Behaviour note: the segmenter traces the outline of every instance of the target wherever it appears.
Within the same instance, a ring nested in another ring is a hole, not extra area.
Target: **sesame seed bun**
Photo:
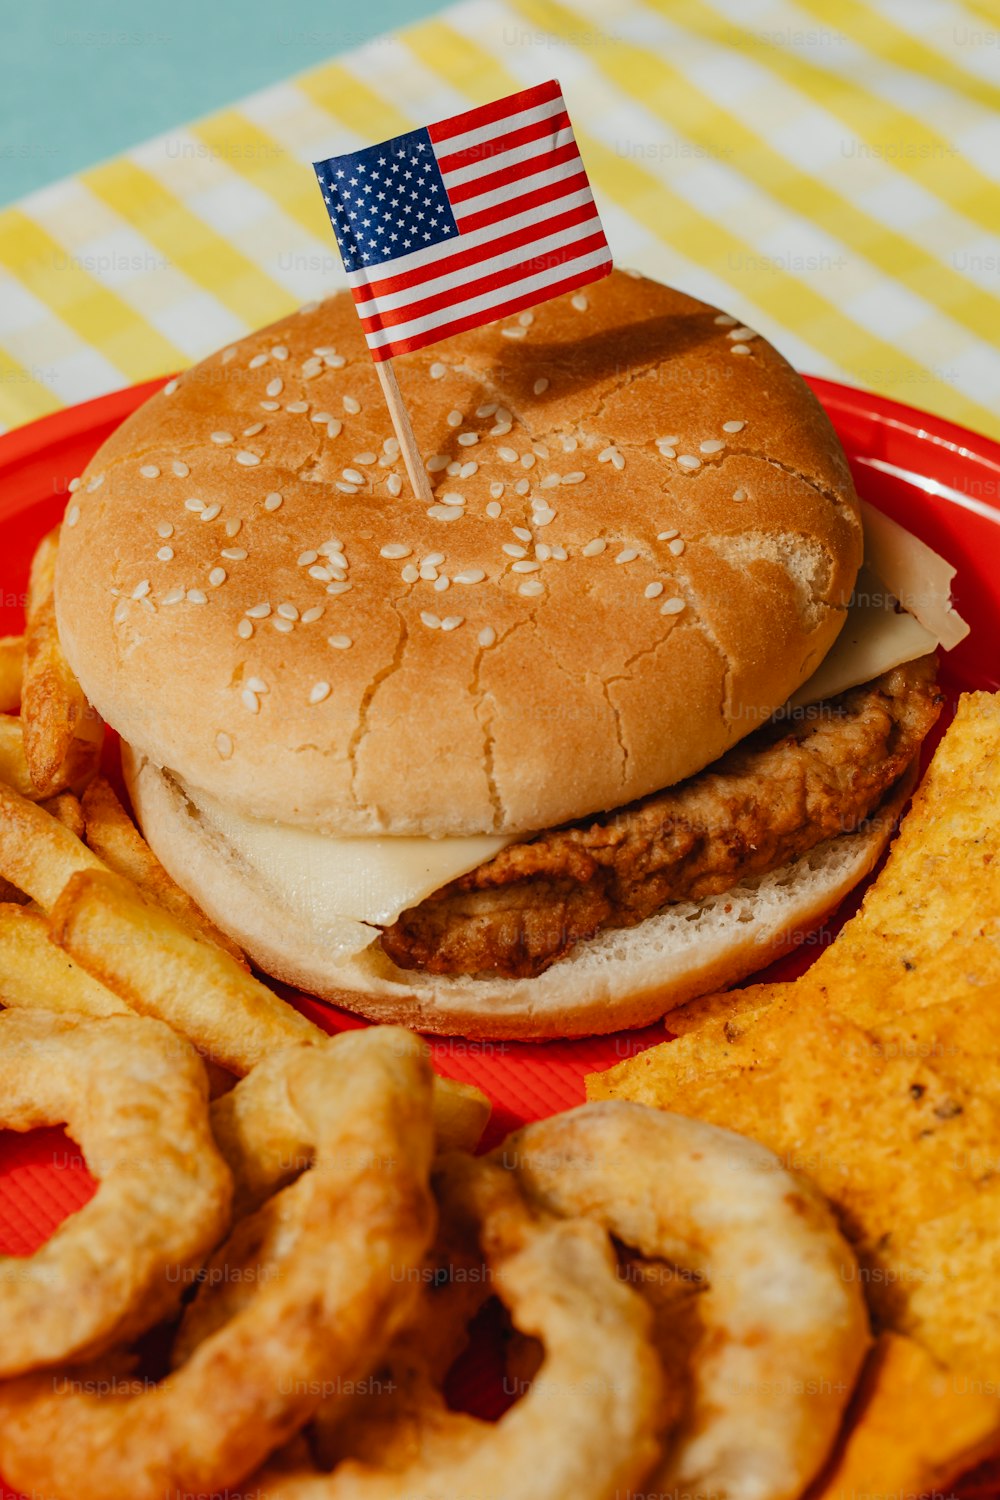
[[[726,987],[757,971],[801,941],[876,866],[917,779],[916,762],[902,778],[877,813],[856,831],[824,842],[785,866],[702,901],[677,903],[629,929],[609,929],[577,945],[570,955],[535,978],[444,976],[401,970],[375,945],[345,964],[333,964],[323,936],[242,863],[189,802],[172,779],[141,758],[126,751],[124,765],[131,797],[145,832],[171,874],[189,890],[216,923],[235,937],[265,972],[375,1021],[406,1025],[423,1032],[500,1040],[532,1041],[600,1034],[648,1025],[693,998]]]
[[[644,278],[618,272],[585,290],[398,360],[398,376],[436,495],[431,509],[412,498],[352,301],[346,292],[289,317],[196,366],[147,402],[102,446],[70,500],[60,546],[57,615],[65,653],[95,707],[138,753],[247,815],[347,834],[527,833],[629,801],[699,771],[781,705],[822,660],[840,628],[862,553],[859,508],[842,453],[817,401],[775,349],[713,308]]]

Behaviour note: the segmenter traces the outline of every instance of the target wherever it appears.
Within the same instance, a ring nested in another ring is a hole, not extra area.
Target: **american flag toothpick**
[[[431,500],[430,487],[392,367],[392,357],[508,315],[601,278],[612,270],[611,256],[558,82],[553,80],[380,143],[314,164],[368,345],[376,364],[415,495]]]

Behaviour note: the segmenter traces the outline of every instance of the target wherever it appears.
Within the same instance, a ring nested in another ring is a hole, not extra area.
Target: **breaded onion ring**
[[[727,1500],[796,1500],[829,1454],[870,1340],[867,1317],[853,1256],[824,1201],[810,1183],[786,1171],[776,1156],[756,1142],[700,1121],[620,1101],[589,1105],[527,1126],[495,1152],[533,1203],[553,1213],[594,1219],[643,1256],[669,1262],[707,1281],[699,1299],[702,1335],[693,1351],[693,1387],[688,1411],[644,1489],[656,1495],[725,1496]]]
[[[73,1381],[27,1375],[0,1387],[0,1468],[11,1483],[29,1493],[61,1500],[158,1500],[184,1493],[210,1493],[238,1483],[309,1419],[333,1381],[358,1381],[381,1357],[420,1289],[416,1274],[433,1235],[435,1214],[428,1181],[433,1144],[430,1065],[425,1044],[401,1028],[378,1028],[352,1034],[349,1043],[290,1050],[297,1107],[314,1132],[315,1163],[285,1194],[287,1250],[277,1275],[258,1286],[254,1296],[195,1350],[188,1362],[157,1385],[135,1389],[121,1360],[84,1368]]]
[[[201,1261],[228,1228],[231,1178],[210,1134],[206,1074],[194,1049],[162,1023],[129,1015],[96,1019],[11,1009],[0,1014],[0,1127],[21,1131],[64,1123],[99,1185],[92,1200],[65,1221],[32,1257],[0,1259],[0,1375],[13,1375],[69,1359],[90,1359],[112,1345],[149,1329],[179,1302],[188,1269]]]
[[[252,1482],[260,1500],[400,1500],[401,1495],[441,1500],[475,1496],[516,1496],[521,1500],[604,1500],[616,1493],[625,1494],[648,1470],[659,1450],[655,1435],[661,1418],[661,1373],[648,1336],[649,1315],[639,1296],[618,1279],[609,1238],[596,1224],[539,1218],[529,1211],[510,1176],[490,1163],[456,1155],[443,1158],[437,1184],[443,1219],[472,1220],[485,1262],[481,1272],[508,1306],[516,1325],[544,1341],[546,1360],[530,1391],[495,1424],[447,1411],[441,1394],[420,1381],[385,1397],[387,1423],[380,1441],[368,1445],[367,1460],[347,1455],[331,1473],[318,1472],[294,1454],[265,1468]],[[403,1442],[394,1421],[406,1417]],[[412,1329],[407,1340],[411,1355],[416,1345]]]

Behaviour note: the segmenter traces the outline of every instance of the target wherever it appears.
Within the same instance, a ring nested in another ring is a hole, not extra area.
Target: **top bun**
[[[799,376],[767,342],[711,307],[648,279],[621,271],[579,292],[396,360],[396,370],[436,497],[432,510],[412,496],[351,297],[345,292],[309,306],[195,366],[139,408],[98,451],[67,507],[57,574],[58,625],[65,652],[97,710],[137,751],[248,815],[348,834],[524,833],[624,803],[697,772],[770,715],[815,669],[839,632],[863,551],[859,507],[843,454],[823,411]]]

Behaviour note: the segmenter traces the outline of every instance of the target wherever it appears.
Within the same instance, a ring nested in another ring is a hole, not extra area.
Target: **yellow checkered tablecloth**
[[[560,79],[617,264],[632,265],[718,304],[767,335],[798,367],[879,391],[1000,437],[1000,12],[986,0],[795,0],[466,0],[428,21],[370,44],[28,197],[0,214],[0,428],[183,365],[343,282],[339,257],[309,162],[384,138],[555,75]]]

